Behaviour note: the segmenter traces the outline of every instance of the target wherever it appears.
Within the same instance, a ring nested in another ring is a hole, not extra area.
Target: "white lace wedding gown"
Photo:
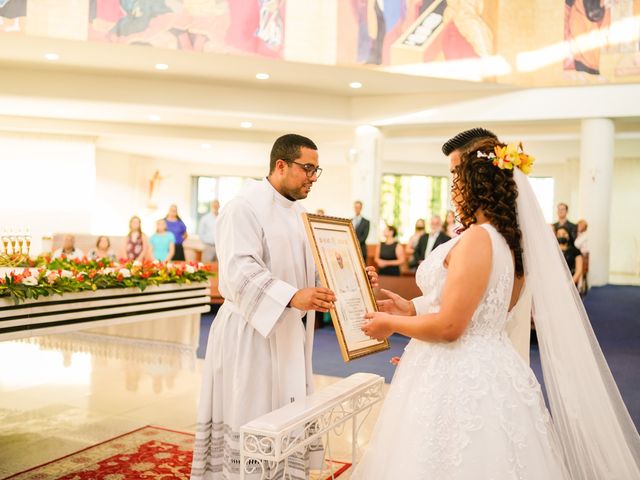
[[[505,331],[509,316],[508,309],[514,277],[514,268],[511,253],[504,238],[492,226],[485,224],[478,228],[486,228],[492,239],[492,271],[487,289],[466,331],[457,341],[450,343],[431,343],[412,339],[407,347],[393,379],[369,446],[351,478],[358,480],[560,480],[569,478],[563,463],[561,449],[542,396],[541,388],[532,371],[513,347]],[[457,237],[434,250],[420,266],[416,275],[417,284],[427,298],[429,307],[424,313],[437,312],[447,274],[443,261],[461,237]]]

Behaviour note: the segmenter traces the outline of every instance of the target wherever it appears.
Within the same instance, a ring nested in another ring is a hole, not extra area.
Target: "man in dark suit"
[[[355,215],[352,219],[352,223],[354,227],[358,241],[359,241],[360,247],[365,264],[366,266],[367,256],[367,251],[366,240],[368,236],[370,227],[370,222],[365,218],[361,216],[362,204],[361,200],[354,202],[354,209]]]
[[[442,231],[442,221],[440,216],[435,215],[431,218],[430,227],[431,229],[429,234],[426,234],[421,237],[416,247],[412,258],[409,265],[412,268],[416,268],[429,254],[435,248],[451,239],[451,238]]]
[[[559,203],[557,206],[558,221],[553,224],[554,231],[557,231],[559,227],[564,227],[570,234],[572,239],[575,240],[577,236],[577,225],[569,221],[568,216],[568,205],[564,203]]]

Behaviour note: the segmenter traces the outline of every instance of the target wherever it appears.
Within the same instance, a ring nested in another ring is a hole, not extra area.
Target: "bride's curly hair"
[[[460,149],[460,164],[454,168],[454,177],[452,188],[454,196],[460,199],[458,207],[459,213],[459,220],[465,230],[478,221],[474,218],[479,208],[495,228],[502,234],[513,253],[515,258],[515,273],[518,278],[522,277],[524,273],[523,267],[521,239],[522,235],[518,222],[516,210],[516,201],[518,193],[513,174],[513,170],[501,169],[494,165],[491,159],[483,157],[478,158],[477,151],[487,154],[493,152],[496,146],[505,147],[497,138],[484,137],[467,145]]]

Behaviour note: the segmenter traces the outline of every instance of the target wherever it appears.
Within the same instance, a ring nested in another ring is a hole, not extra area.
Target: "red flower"
[[[124,277],[122,274],[118,274],[116,278],[119,281],[123,281]]]

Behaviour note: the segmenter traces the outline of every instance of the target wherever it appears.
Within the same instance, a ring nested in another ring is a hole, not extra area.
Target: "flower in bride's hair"
[[[523,152],[522,143],[516,144],[509,144],[505,146],[495,146],[494,150],[495,154],[492,157],[485,154],[481,156],[493,159],[493,165],[501,169],[511,170],[515,167],[519,167],[522,172],[528,175],[531,171],[535,158]]]

